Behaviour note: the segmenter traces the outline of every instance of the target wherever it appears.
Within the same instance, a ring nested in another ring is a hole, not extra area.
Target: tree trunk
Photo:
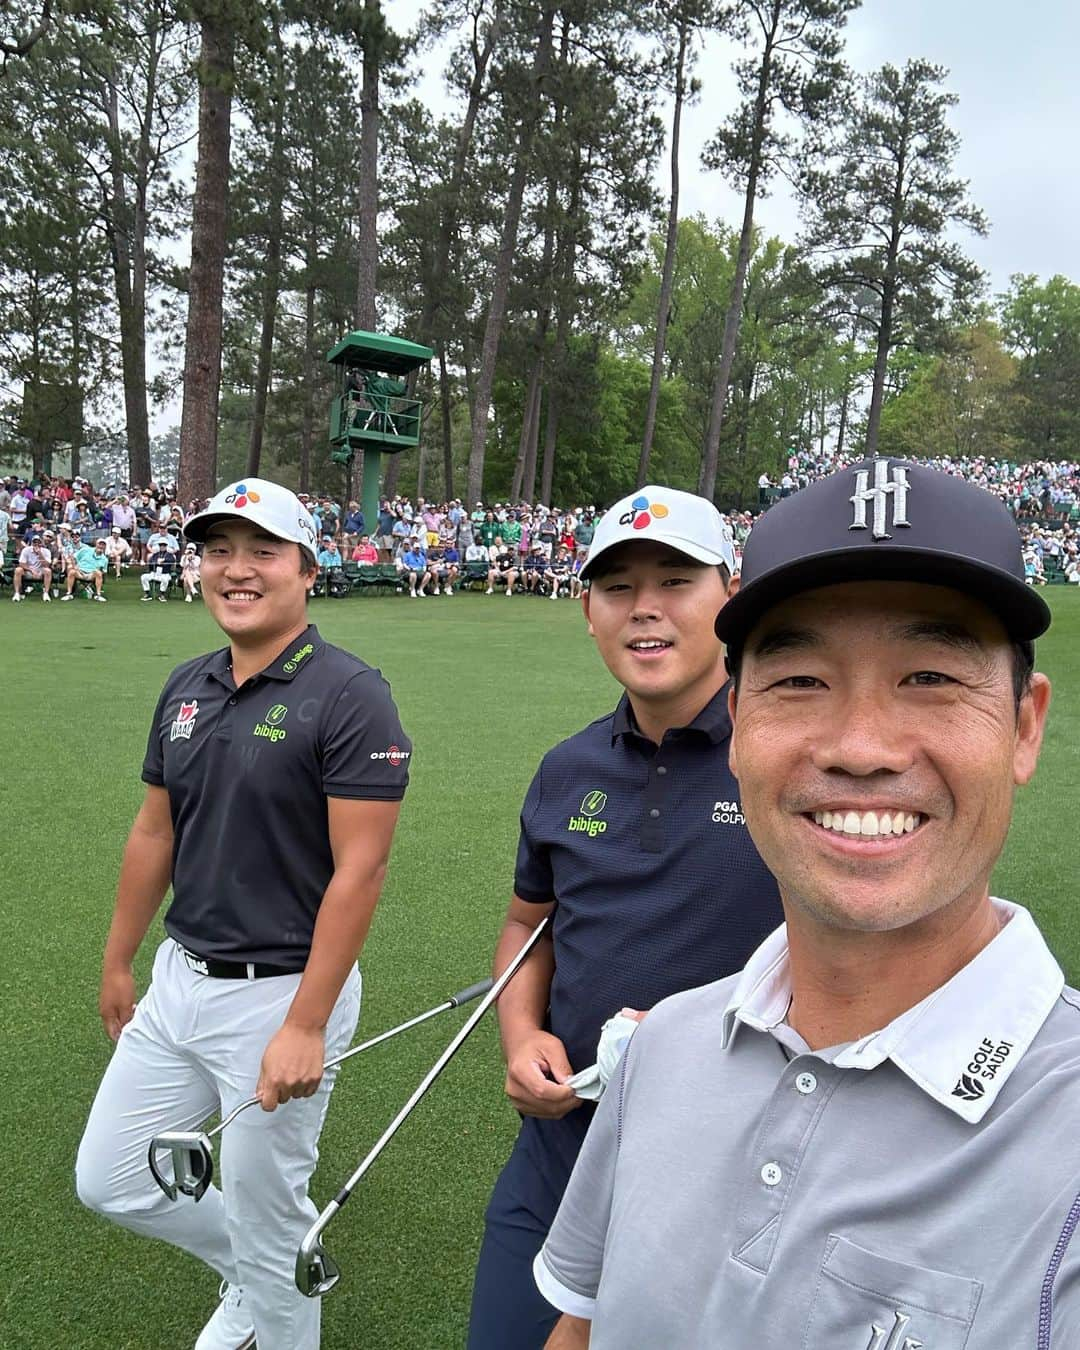
[[[552,51],[555,4],[550,0],[545,0],[537,46],[530,77],[534,92],[533,111],[524,115],[519,132],[510,187],[506,204],[496,263],[494,282],[487,315],[472,413],[472,429],[467,481],[468,501],[481,500],[486,441],[496,363],[505,315],[511,273],[526,182],[544,82],[549,69]]]
[[[679,179],[679,155],[682,109],[686,93],[684,77],[689,28],[685,13],[679,23],[679,42],[676,63],[675,96],[671,140],[670,198],[650,386],[636,486],[644,486],[647,481],[658,407],[666,347],[666,335],[672,298],[678,229]]]
[[[725,404],[735,353],[752,242],[757,187],[761,170],[765,128],[769,107],[768,94],[772,71],[773,46],[780,19],[782,0],[772,0],[770,29],[766,35],[755,102],[752,138],[743,216],[734,278],[724,324],[720,362],[713,386],[708,424],[698,488],[699,494],[711,500],[714,495]]]
[[[377,254],[378,250],[377,223],[379,204],[378,176],[380,31],[382,26],[379,0],[364,0],[363,84],[361,96],[359,231],[358,247],[357,318],[360,329],[374,332],[376,328]]]
[[[503,19],[503,0],[496,0],[492,17],[483,47],[474,46],[474,67],[464,119],[456,137],[454,160],[440,215],[437,243],[431,269],[430,284],[425,295],[419,325],[420,339],[426,341],[443,302],[443,290],[458,219],[461,192],[477,117],[484,95],[484,84],[491,56],[501,35]]]
[[[533,362],[528,381],[518,453],[511,486],[510,499],[513,504],[529,498],[523,496],[524,489],[529,480],[530,446],[532,463],[531,473],[534,490],[535,486],[537,431],[543,361],[543,356],[538,356]]]
[[[235,30],[229,22],[212,15],[201,21],[201,44],[199,64],[199,125],[195,191],[193,203],[189,303],[185,346],[184,387],[181,422],[178,497],[182,503],[212,496],[216,487],[218,408],[221,369],[223,281],[227,220],[231,105],[234,76]]]
[[[312,250],[309,254],[309,277],[305,292],[305,319],[302,381],[303,387],[303,402],[301,418],[300,457],[299,470],[299,491],[309,492],[315,407],[315,371],[314,367],[316,286],[311,279],[310,260]]]
[[[128,201],[124,169],[124,156],[119,117],[118,93],[114,83],[103,87],[103,102],[108,128],[110,195],[104,216],[116,289],[128,456],[128,482],[133,485],[145,486],[152,477],[149,447],[145,354],[145,183],[143,187],[141,220],[138,210],[132,211]],[[139,256],[139,267],[135,266],[136,248]]]
[[[540,357],[536,374],[536,386],[526,448],[522,489],[525,500],[531,504],[535,501],[538,460],[538,450],[543,386],[542,382],[544,357]]]
[[[271,97],[273,108],[273,125],[270,164],[269,200],[267,206],[266,245],[259,352],[254,393],[254,402],[246,471],[249,476],[259,475],[272,366],[274,338],[281,278],[284,180],[283,126],[285,97],[285,58],[276,16],[272,18],[274,43],[275,77]]]
[[[450,402],[450,384],[444,350],[441,343],[438,354],[443,451],[444,481],[444,500],[451,501],[454,495],[454,482],[451,409]]]

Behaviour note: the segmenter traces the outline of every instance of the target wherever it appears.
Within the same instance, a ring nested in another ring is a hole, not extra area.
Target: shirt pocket
[[[819,1350],[833,1346],[861,1350],[911,1350],[920,1345],[929,1350],[965,1350],[982,1292],[980,1281],[926,1267],[903,1263],[877,1254],[835,1234],[829,1235],[802,1343],[804,1350]]]

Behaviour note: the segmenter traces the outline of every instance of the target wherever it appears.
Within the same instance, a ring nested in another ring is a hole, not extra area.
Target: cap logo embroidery
[[[249,502],[254,504],[260,502],[260,494],[248,490],[245,484],[239,482],[225,498],[226,504],[233,505],[239,509],[244,508]]]
[[[873,516],[872,535],[874,539],[887,539],[892,537],[887,528],[888,504],[892,500],[892,527],[910,527],[910,521],[906,518],[907,496],[910,487],[905,466],[891,465],[893,477],[889,479],[890,463],[883,458],[874,461],[874,484],[869,486],[869,470],[858,470],[855,474],[856,484],[854,494],[848,499],[854,504],[854,517],[849,529],[867,529],[867,504],[873,501]]]
[[[921,1350],[925,1343],[914,1337],[905,1335],[906,1329],[911,1324],[911,1316],[898,1310],[894,1310],[894,1323],[890,1333],[888,1329],[872,1324],[871,1337],[865,1350]]]
[[[669,514],[669,508],[661,502],[650,503],[647,497],[639,496],[632,501],[630,509],[619,518],[619,525],[631,525],[633,529],[638,530],[645,529],[655,519],[659,520],[666,518]]]

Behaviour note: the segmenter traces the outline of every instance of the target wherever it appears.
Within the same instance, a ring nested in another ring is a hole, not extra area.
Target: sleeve
[[[539,839],[535,828],[542,795],[543,761],[528,789],[520,816],[520,830],[514,877],[514,892],[524,900],[537,903],[549,903],[556,898],[549,846]]]
[[[609,1090],[602,1098],[588,1132],[549,1234],[534,1262],[533,1270],[538,1289],[546,1300],[562,1312],[592,1321],[594,1315],[612,1209],[624,1089],[630,1047],[623,1057],[617,1092]]]
[[[161,725],[170,690],[171,680],[163,689],[156,704],[150,729],[141,774],[142,781],[150,785],[165,786]]]
[[[323,728],[322,751],[323,791],[330,797],[395,801],[403,798],[408,783],[412,744],[402,728],[389,686],[377,670],[359,672],[349,679],[335,701]]]

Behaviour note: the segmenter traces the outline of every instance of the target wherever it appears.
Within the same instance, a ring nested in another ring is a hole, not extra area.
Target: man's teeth
[[[258,593],[247,591],[239,591],[234,590],[226,592],[226,598],[234,600],[253,600],[258,598]]]
[[[640,640],[631,643],[632,648],[636,650],[649,650],[669,647],[671,643],[660,640]]]
[[[904,834],[912,832],[922,821],[922,816],[901,811],[872,811],[860,812],[850,810],[813,812],[813,820],[824,828],[851,835],[871,836]]]

